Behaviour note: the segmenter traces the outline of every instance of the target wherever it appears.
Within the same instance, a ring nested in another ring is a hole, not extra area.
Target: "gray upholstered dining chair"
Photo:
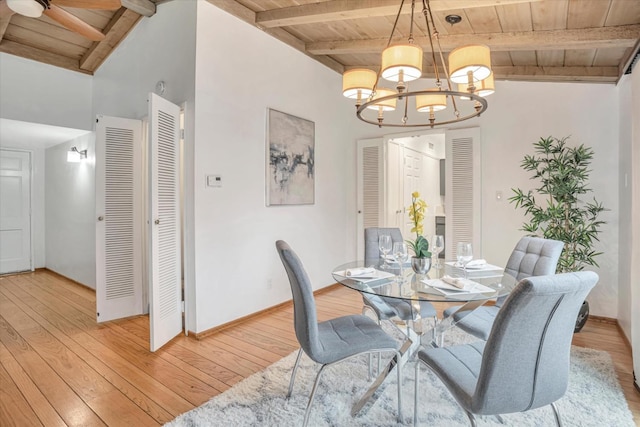
[[[505,274],[518,281],[528,277],[549,275],[554,274],[564,245],[561,241],[528,236],[521,238],[515,247],[505,267]],[[467,311],[459,311],[460,306],[449,307],[443,312],[443,317],[446,318],[452,315],[456,325],[468,333],[484,340],[488,338],[494,320],[506,298],[506,296],[498,298],[494,306],[482,306],[471,312]]]
[[[287,394],[287,399],[291,396],[297,369],[303,353],[321,366],[318,372],[306,407],[303,425],[307,425],[312,404],[320,380],[325,368],[336,363],[361,354],[389,351],[394,353],[397,361],[400,361],[399,343],[380,328],[377,323],[365,315],[351,315],[339,317],[318,323],[314,297],[310,280],[299,258],[286,242],[278,239],[276,246],[278,253],[287,273],[292,291],[294,308],[294,327],[297,339],[301,347],[293,369]],[[401,381],[401,373],[400,364],[396,364],[398,396],[398,421],[402,420]]]
[[[397,318],[406,322],[413,321],[415,316],[411,304],[405,300],[389,297],[384,297],[373,295],[368,295],[363,293],[363,314],[368,310],[373,311],[379,321]],[[364,230],[365,246],[365,265],[378,262],[381,256],[378,242],[379,236],[385,234],[390,235],[393,243],[398,242],[403,242],[403,238],[399,228],[383,228],[369,227]],[[420,318],[432,318],[437,322],[437,314],[435,309],[432,304],[426,301],[420,301]]]
[[[577,314],[585,298],[599,280],[595,272],[578,272],[525,278],[518,283],[497,314],[487,341],[479,341],[469,344],[423,350],[419,351],[416,367],[414,425],[417,425],[420,365],[424,364],[436,374],[466,413],[472,426],[476,426],[475,415],[495,415],[522,412],[548,405],[552,406],[557,425],[561,426],[561,418],[555,403],[567,391],[571,342]]]

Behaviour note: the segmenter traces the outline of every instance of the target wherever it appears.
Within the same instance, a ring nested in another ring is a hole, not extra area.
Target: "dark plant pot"
[[[584,301],[579,311],[575,326],[574,333],[578,333],[584,326],[588,318],[589,314],[589,303],[586,301]]]

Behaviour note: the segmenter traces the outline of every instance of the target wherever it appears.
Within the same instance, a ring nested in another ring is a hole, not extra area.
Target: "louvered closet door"
[[[96,127],[96,280],[97,320],[101,322],[134,315],[142,314],[142,205],[143,197],[141,181],[142,152],[141,139],[141,121],[103,116],[98,116]]]
[[[368,227],[378,227],[382,225],[383,221],[383,164],[382,139],[366,139],[357,142],[357,214],[357,259],[364,259],[364,229]]]
[[[150,210],[150,248],[151,252],[150,275],[151,280],[150,293],[150,313],[151,351],[155,351],[182,331],[182,300],[180,238],[180,214],[179,191],[180,187],[179,160],[179,138],[180,130],[179,121],[180,107],[154,94],[149,95],[149,118]]]
[[[482,258],[481,235],[481,162],[480,131],[479,127],[470,129],[450,130],[446,131],[446,167],[446,190],[445,201],[446,223],[445,242],[447,259],[455,259],[457,242],[472,242],[474,258]]]

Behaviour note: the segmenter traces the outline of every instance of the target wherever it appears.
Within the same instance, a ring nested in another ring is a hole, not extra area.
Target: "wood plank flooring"
[[[0,426],[157,426],[167,422],[231,387],[244,378],[270,365],[298,348],[292,325],[293,312],[291,304],[257,316],[200,340],[179,336],[158,352],[150,354],[148,317],[143,316],[99,324],[95,323],[95,292],[46,270],[0,277]],[[631,350],[615,325],[590,320],[581,333],[575,335],[573,344],[608,351],[612,356],[620,382],[636,421],[640,426],[640,394],[633,388]],[[317,297],[318,315],[320,320],[361,311],[361,296],[355,292],[339,286],[320,292]]]

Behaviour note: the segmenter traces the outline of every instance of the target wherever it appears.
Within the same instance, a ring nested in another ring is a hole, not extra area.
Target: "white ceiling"
[[[0,146],[10,146],[14,148],[47,148],[76,138],[83,135],[90,133],[90,131],[40,124],[19,121],[0,118]]]

